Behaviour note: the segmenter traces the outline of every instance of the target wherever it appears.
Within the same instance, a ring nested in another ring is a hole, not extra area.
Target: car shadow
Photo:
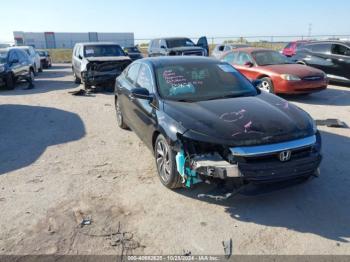
[[[322,105],[345,106],[349,106],[350,104],[350,90],[339,89],[331,88],[333,87],[328,87],[327,89],[319,92],[306,95],[281,95],[281,97],[289,101],[302,103],[314,105]]]
[[[85,136],[85,127],[81,119],[77,114],[53,108],[12,104],[0,105],[0,175],[25,167],[35,162],[45,150],[49,146],[66,143],[78,140]]]
[[[28,83],[24,82],[20,82],[16,84],[15,90],[8,90],[4,87],[0,87],[0,96],[26,95],[44,93],[60,90],[73,89],[80,86],[74,82],[71,66],[67,64],[61,64],[59,65],[55,65],[48,69],[44,69],[44,71],[38,74],[35,78],[34,85],[34,89],[27,89]]]
[[[214,185],[206,185],[202,184],[197,186],[192,190],[181,189],[177,192],[187,197],[217,205],[221,205],[225,207],[225,212],[230,215],[233,219],[249,223],[272,227],[281,227],[303,233],[311,233],[329,239],[341,242],[349,242],[350,234],[350,229],[349,225],[350,217],[350,199],[349,195],[350,181],[349,175],[350,171],[349,158],[350,138],[327,132],[322,132],[323,144],[323,154],[324,158],[321,167],[321,176],[318,178],[311,178],[306,182],[302,183],[297,181],[266,185],[255,186],[250,184],[240,193],[225,201],[217,201],[206,198],[198,198],[198,194],[206,193],[216,188]]]

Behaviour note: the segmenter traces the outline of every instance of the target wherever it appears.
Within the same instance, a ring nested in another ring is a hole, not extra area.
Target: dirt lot
[[[234,254],[350,254],[350,163],[350,130],[322,127],[324,161],[321,166],[321,177],[288,187],[280,186],[250,187],[234,198],[223,202],[210,201],[197,198],[197,194],[209,191],[210,185],[200,185],[194,190],[171,191],[162,186],[157,177],[153,156],[133,132],[118,129],[115,119],[113,94],[97,94],[90,97],[74,97],[67,92],[76,88],[68,65],[57,65],[38,76],[34,90],[22,90],[23,85],[12,91],[0,91],[0,254],[118,254],[122,251],[137,254],[183,254],[184,250],[197,254],[223,255],[222,241],[232,238]],[[338,118],[350,125],[350,88],[332,86],[326,91],[304,97],[287,98],[305,109],[316,119]],[[81,219],[91,219],[91,225],[80,226]],[[119,232],[131,232],[123,235],[115,234]]]

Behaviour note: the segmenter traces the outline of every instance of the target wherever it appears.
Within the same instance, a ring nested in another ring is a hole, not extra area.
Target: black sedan
[[[291,59],[298,63],[308,65],[320,69],[326,73],[329,79],[336,82],[340,82],[350,84],[350,42],[338,41],[315,41],[303,45],[301,49],[298,49],[295,55]]]
[[[230,65],[213,59],[201,57],[163,57],[159,58],[148,58],[132,62],[116,80],[115,93],[115,101],[117,121],[120,128],[131,128],[154,153],[157,169],[161,181],[167,188],[188,187],[207,179],[220,180],[231,178],[247,182],[273,182],[298,178],[305,178],[319,173],[318,168],[321,161],[321,138],[312,118],[303,110],[274,95],[259,91],[257,82],[252,83]]]
[[[0,49],[0,86],[6,85],[4,86],[10,90],[15,88],[16,81],[24,80],[28,81],[31,87],[34,80],[34,69],[31,62],[29,57],[26,52],[18,48],[13,47],[9,48]]]

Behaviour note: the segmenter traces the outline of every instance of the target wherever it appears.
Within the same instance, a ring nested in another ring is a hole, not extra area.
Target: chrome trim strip
[[[263,145],[256,146],[236,147],[230,148],[230,150],[234,156],[257,156],[270,154],[288,150],[297,149],[298,149],[310,146],[316,143],[316,136],[314,135],[312,136],[295,140],[279,143]]]

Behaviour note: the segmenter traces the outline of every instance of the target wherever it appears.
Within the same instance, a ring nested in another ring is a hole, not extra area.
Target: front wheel
[[[123,129],[128,129],[128,126],[125,124],[121,109],[119,99],[116,98],[115,101],[115,106],[117,122],[118,126]]]
[[[172,150],[164,136],[160,134],[157,138],[155,143],[154,150],[155,157],[158,175],[163,185],[170,189],[174,189],[182,187],[182,178],[177,171],[176,167],[175,152]]]
[[[9,90],[13,90],[15,87],[15,81],[13,76],[11,72],[6,78],[6,88]]]
[[[272,80],[268,77],[263,77],[265,78],[261,78],[261,85],[260,83],[259,88],[263,91],[268,92],[273,94],[275,93],[273,84]]]
[[[73,69],[74,83],[77,84],[81,84],[81,80],[76,74]]]

